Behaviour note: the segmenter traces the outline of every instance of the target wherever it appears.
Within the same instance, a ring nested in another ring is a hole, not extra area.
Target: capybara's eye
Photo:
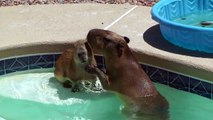
[[[106,44],[107,43],[111,41],[110,39],[104,37],[103,40]]]

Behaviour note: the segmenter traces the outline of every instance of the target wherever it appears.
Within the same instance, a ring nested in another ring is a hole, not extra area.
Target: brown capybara
[[[75,42],[72,47],[63,52],[56,62],[56,66],[55,69],[54,74],[57,80],[62,83],[64,87],[68,88],[72,88],[73,93],[74,92],[79,90],[79,88],[78,88],[82,81],[83,80],[87,80],[91,81],[92,85],[90,87],[92,88],[95,83],[96,79],[96,75],[95,74],[91,74],[89,73],[85,70],[86,66],[91,65],[97,66],[94,56],[93,52],[90,46],[86,40],[80,40],[76,42]]]
[[[124,112],[129,113],[133,115],[137,114],[138,115],[149,116],[150,119],[157,120],[168,120],[168,111],[169,105],[167,101],[157,90],[146,73],[144,71],[136,59],[133,55],[128,45],[129,41],[130,41],[128,37],[122,36],[111,31],[99,29],[93,29],[89,31],[87,37],[87,41],[91,46],[93,50],[97,51],[101,51],[105,59],[106,69],[106,76],[99,70],[95,66],[90,66],[87,70],[94,73],[99,74],[98,77],[102,76],[103,79],[100,79],[104,88],[105,89],[119,93],[119,95],[125,102],[125,107]]]

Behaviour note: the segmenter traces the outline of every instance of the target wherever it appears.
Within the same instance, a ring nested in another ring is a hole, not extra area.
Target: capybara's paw
[[[75,85],[73,89],[70,91],[75,92],[80,92],[81,90],[78,85]]]
[[[85,68],[86,71],[91,74],[95,74],[96,72],[96,68],[98,68],[94,65],[90,64],[91,65],[87,65]]]
[[[71,82],[67,80],[67,82],[66,80],[63,84],[63,87],[68,88],[72,88],[72,83]]]
[[[97,87],[96,86],[92,87],[92,90],[95,91],[102,91],[104,89],[101,87]]]

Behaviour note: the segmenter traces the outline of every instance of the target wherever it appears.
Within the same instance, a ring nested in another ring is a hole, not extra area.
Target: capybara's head
[[[87,40],[91,46],[93,50],[102,52],[104,53],[117,51],[118,55],[120,56],[122,52],[122,49],[124,49],[130,41],[128,37],[122,36],[114,32],[107,30],[97,29],[94,29],[90,30],[87,36]]]
[[[75,54],[76,56],[74,60],[75,60],[75,62],[82,64],[86,64],[90,62],[93,57],[93,54],[92,49],[88,42],[87,41],[83,42],[79,41],[80,42],[76,42],[75,46],[76,50],[76,54]]]

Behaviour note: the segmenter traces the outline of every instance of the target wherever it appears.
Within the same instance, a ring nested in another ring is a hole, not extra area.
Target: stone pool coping
[[[158,24],[151,19],[150,7],[139,6],[137,7],[127,4],[123,5],[83,4],[68,4],[66,5],[43,5],[27,6],[5,7],[1,8],[0,15],[1,19],[0,20],[0,38],[1,42],[0,47],[0,59],[16,56],[41,53],[60,52],[64,50],[77,40],[85,38],[89,30],[95,28],[105,28],[109,27],[110,30],[129,37],[131,41],[129,45],[133,50],[134,54],[136,55],[140,62],[150,65],[177,72],[181,74],[187,75],[213,82],[213,54],[209,54],[187,50],[175,46],[165,41],[160,33]],[[119,20],[117,19],[119,18],[133,8],[136,7],[133,10]],[[111,23],[115,23],[110,28]]]

